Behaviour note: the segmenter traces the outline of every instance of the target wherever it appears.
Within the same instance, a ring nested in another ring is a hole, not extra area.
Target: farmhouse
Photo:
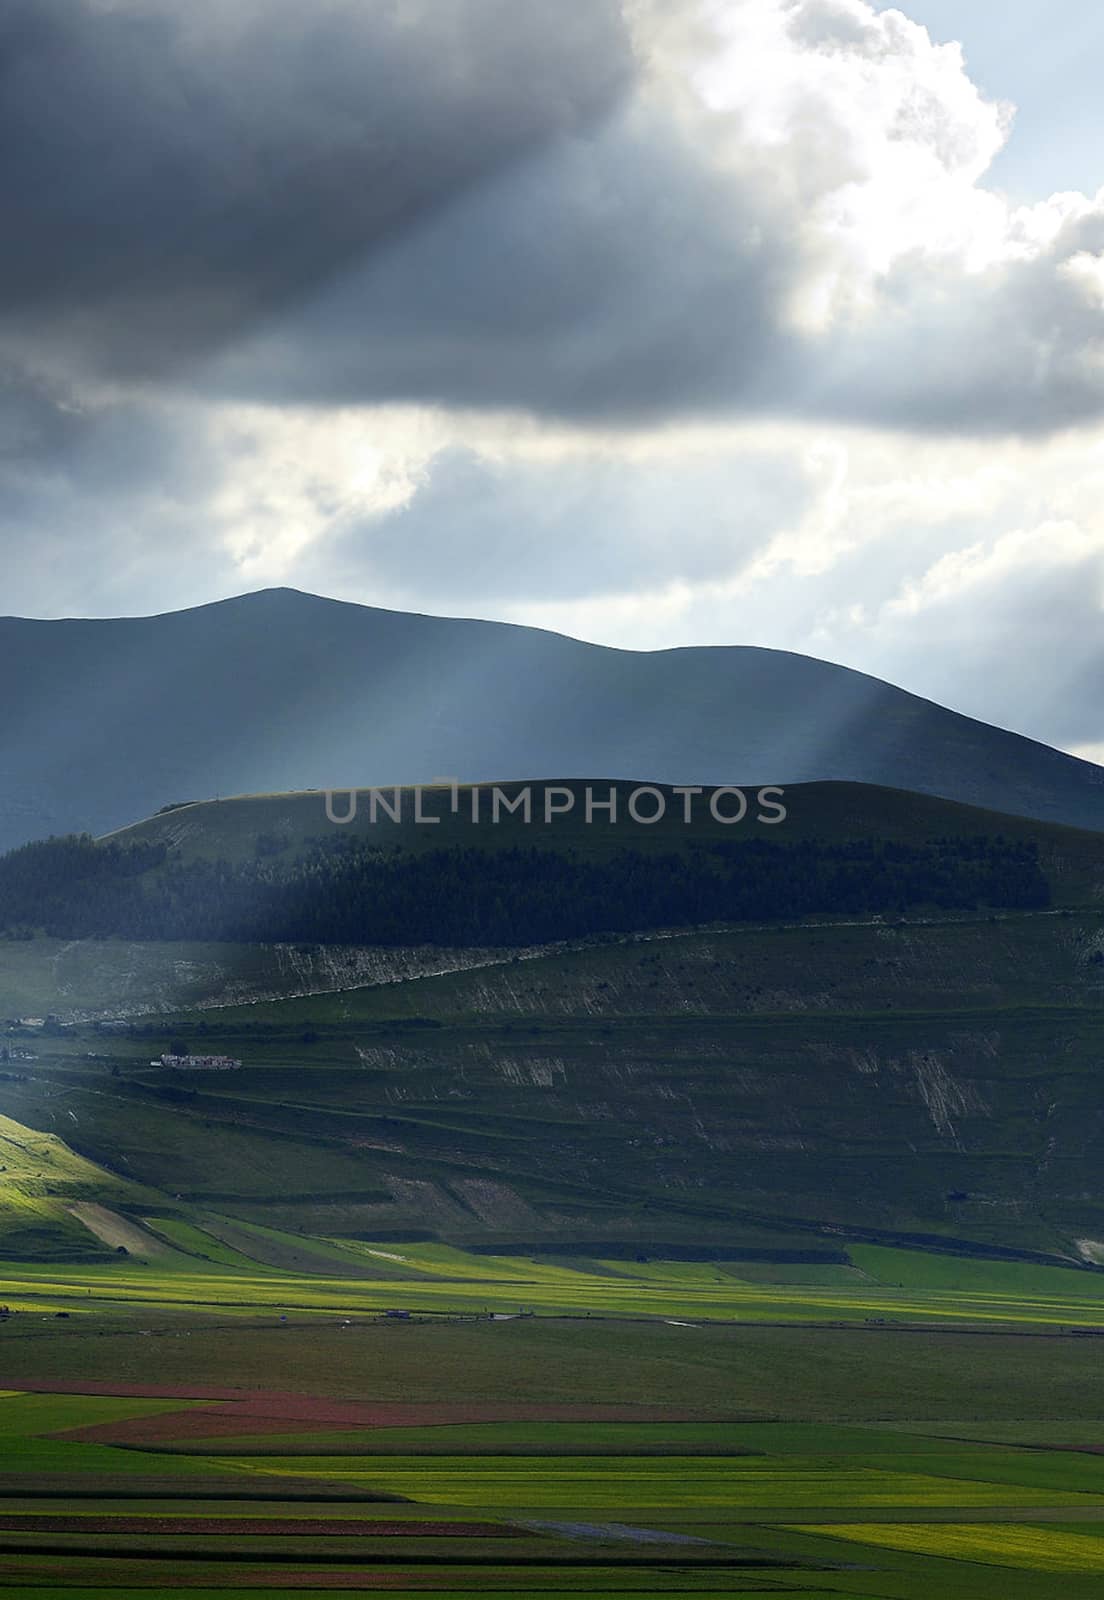
[[[179,1055],[163,1054],[155,1065],[182,1070],[198,1070],[219,1071],[239,1069],[242,1065],[241,1060],[222,1055]]]

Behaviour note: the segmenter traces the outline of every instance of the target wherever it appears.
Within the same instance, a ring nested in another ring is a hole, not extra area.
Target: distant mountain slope
[[[174,801],[224,794],[423,781],[445,773],[467,780],[595,773],[679,783],[854,781],[936,794],[989,809],[1104,829],[1104,770],[932,704],[860,673],[786,652],[738,646],[637,653],[610,649],[523,627],[375,610],[285,590],[270,590],[192,610],[136,620],[0,621],[0,849],[55,831],[107,832]]]

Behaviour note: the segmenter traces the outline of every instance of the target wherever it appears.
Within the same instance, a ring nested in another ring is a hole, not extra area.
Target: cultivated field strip
[[[229,1404],[198,1396],[10,1392],[0,1397],[4,1492],[0,1506],[0,1589],[28,1587],[55,1600],[186,1590],[191,1596],[327,1593],[381,1588],[447,1594],[725,1595],[777,1594],[876,1600],[1040,1600],[1052,1578],[1072,1600],[1096,1596],[1104,1569],[1104,1460],[1085,1446],[989,1441],[993,1424],[956,1425],[964,1436],[944,1437],[931,1422],[899,1427],[800,1423],[550,1421],[534,1403],[528,1421],[465,1422],[423,1403],[410,1426],[362,1427],[365,1401],[345,1403],[357,1456],[255,1456],[242,1436],[239,1457],[172,1456],[163,1450],[89,1442],[146,1421],[161,1423],[163,1437],[196,1438],[206,1412]],[[339,1401],[258,1394],[242,1410],[317,1412],[322,1443],[344,1407]],[[532,1455],[487,1455],[488,1446],[516,1447],[522,1429]],[[441,1457],[425,1447],[443,1433],[453,1438],[453,1454]],[[389,1454],[395,1435],[411,1442],[405,1456]],[[1026,1435],[1049,1429],[1019,1422],[1006,1429]],[[1082,1434],[1104,1439],[1104,1429],[1082,1420]]]
[[[852,1285],[754,1283],[739,1277],[740,1263],[602,1260],[568,1265],[551,1260],[490,1256],[429,1244],[394,1247],[333,1243],[333,1275],[326,1275],[324,1256],[310,1274],[250,1262],[212,1241],[213,1258],[202,1262],[181,1251],[152,1252],[150,1257],[57,1268],[48,1263],[0,1263],[0,1300],[17,1314],[110,1315],[136,1311],[216,1311],[229,1317],[274,1316],[372,1318],[397,1309],[434,1318],[536,1315],[785,1323],[865,1324],[874,1330],[889,1323],[925,1326],[1104,1330],[1104,1277],[1066,1269],[986,1262],[1008,1286],[969,1292],[938,1287],[938,1269],[930,1287],[903,1287],[866,1277]],[[234,1234],[247,1248],[280,1247],[288,1254],[327,1244],[238,1223]],[[914,1273],[921,1286],[935,1257],[870,1248],[867,1259],[879,1269]],[[351,1278],[335,1270],[344,1260],[360,1264],[365,1275]]]

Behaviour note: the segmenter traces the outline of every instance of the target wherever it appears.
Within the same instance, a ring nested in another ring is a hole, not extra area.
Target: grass
[[[1081,1422],[1098,1374],[1100,1348],[1095,1338],[1040,1336],[1022,1328],[988,1334],[927,1330],[730,1323],[683,1329],[656,1321],[536,1318],[506,1322],[365,1322],[344,1327],[344,1314],[290,1313],[286,1324],[276,1314],[193,1305],[184,1297],[170,1307],[96,1300],[73,1290],[68,1302],[75,1314],[63,1324],[39,1308],[0,1325],[0,1383],[70,1383],[74,1371],[91,1384],[170,1384],[233,1392],[272,1388],[354,1399],[496,1402],[668,1406],[704,1420],[710,1415],[765,1420],[792,1415],[826,1421],[946,1420],[948,1428],[1015,1418],[1022,1423]]]
[[[410,1244],[397,1251],[378,1246],[378,1270],[369,1244],[360,1253],[334,1245],[329,1256],[278,1230],[232,1224],[230,1235],[262,1258],[250,1262],[241,1250],[219,1252],[216,1223],[212,1255],[205,1248],[209,1230],[175,1230],[178,1249],[63,1268],[37,1263],[0,1264],[0,1295],[9,1303],[86,1314],[132,1305],[153,1312],[194,1306],[247,1317],[269,1312],[364,1318],[395,1309],[437,1318],[528,1315],[782,1324],[852,1324],[869,1328],[868,1339],[885,1323],[934,1328],[964,1327],[1053,1330],[1104,1329],[1104,1279],[1059,1268],[1034,1267],[1028,1286],[991,1289],[900,1288],[866,1282],[839,1285],[750,1283],[738,1278],[739,1264],[617,1260],[568,1265],[542,1257],[472,1255],[438,1246]],[[188,1255],[178,1246],[191,1242],[209,1258]],[[343,1256],[360,1270],[359,1277],[341,1271]],[[304,1247],[309,1271],[295,1266]]]
[[[71,1473],[95,1475],[99,1473],[140,1475],[149,1465],[100,1443],[75,1443],[51,1436],[66,1430],[145,1416],[179,1408],[180,1402],[105,1396],[19,1394],[0,1400],[0,1476],[10,1474],[15,1467],[20,1476],[34,1477],[42,1474]],[[167,1458],[166,1473],[194,1476],[205,1468],[190,1459]]]
[[[1104,1422],[1087,1422],[1100,1356],[1095,1339],[1040,1331],[1040,1286],[1081,1277],[1056,1268],[974,1292],[943,1286],[933,1263],[919,1262],[914,1275],[937,1285],[902,1289],[868,1283],[845,1293],[928,1307],[929,1321],[916,1326],[814,1320],[844,1290],[741,1283],[724,1263],[595,1261],[592,1271],[543,1259],[493,1258],[427,1242],[334,1247],[389,1272],[409,1271],[403,1295],[470,1292],[506,1305],[519,1291],[591,1293],[615,1304],[628,1294],[717,1297],[740,1317],[681,1328],[653,1313],[635,1321],[546,1315],[510,1321],[344,1322],[337,1303],[397,1289],[396,1281],[306,1279],[233,1260],[200,1262],[186,1252],[213,1238],[205,1228],[168,1227],[175,1253],[144,1265],[124,1258],[96,1268],[8,1268],[32,1296],[66,1298],[75,1315],[62,1325],[28,1312],[0,1326],[0,1565],[0,1585],[84,1595],[187,1585],[190,1593],[310,1592],[311,1580],[359,1585],[367,1571],[387,1586],[457,1595],[487,1593],[862,1595],[890,1600],[1038,1600],[1040,1581],[1060,1581],[1064,1600],[1093,1595],[1104,1549],[1104,1458],[1061,1447],[1104,1440]],[[417,1404],[426,1414],[420,1425],[343,1431],[299,1422],[257,1437],[248,1395],[276,1391],[262,1409],[279,1418],[285,1391]],[[75,1371],[89,1387],[181,1385],[181,1398],[19,1392],[19,1383],[67,1383]],[[538,1408],[532,1420],[434,1422],[434,1406],[508,1401]],[[540,1406],[617,1402],[651,1420],[541,1421]],[[747,1320],[747,1306],[790,1300],[814,1321],[784,1326]],[[293,1285],[316,1302],[278,1327],[263,1308]],[[955,1332],[978,1302],[999,1305],[1003,1332]],[[508,1537],[432,1532],[440,1520],[499,1524]],[[238,1431],[204,1442],[207,1412]],[[243,1398],[235,1405],[198,1398],[205,1386]],[[165,1429],[179,1412],[187,1433],[174,1442]],[[74,1431],[99,1426],[94,1442]]]
[[[31,1583],[37,1592],[117,1593],[134,1585],[167,1592],[186,1574],[190,1593],[310,1592],[310,1573],[357,1586],[368,1572],[387,1585],[449,1594],[555,1592],[618,1595],[667,1593],[868,1596],[891,1600],[1038,1600],[1040,1574],[1060,1575],[1063,1596],[1089,1599],[1104,1564],[1104,1461],[1053,1453],[1068,1476],[1041,1483],[1050,1454],[917,1432],[933,1424],[918,1419],[909,1427],[783,1423],[527,1424],[384,1430],[407,1437],[406,1455],[379,1454],[367,1440],[362,1456],[180,1456],[66,1438],[72,1428],[184,1410],[195,1419],[198,1402],[52,1394],[0,1397],[6,1487],[22,1486],[2,1507],[0,1588]],[[777,1404],[795,1418],[803,1403],[778,1383]],[[558,1453],[513,1454],[524,1438]],[[1007,1405],[1013,1372],[998,1355]],[[452,1455],[435,1454],[441,1433],[452,1436]],[[406,1391],[422,1401],[430,1385],[414,1383]],[[405,1496],[400,1502],[357,1498],[365,1494]]]
[[[424,949],[374,949],[367,947],[315,947],[110,939],[60,940],[40,934],[31,941],[0,939],[0,1017],[46,1017],[49,1013],[69,1022],[256,1003],[373,984],[403,982],[448,965],[461,969],[508,958],[502,952],[456,951],[445,953]],[[19,1042],[33,1051],[42,1035],[26,1029]]]
[[[289,1456],[281,1458],[245,1457],[221,1463],[255,1474],[324,1479],[329,1482],[384,1490],[421,1503],[532,1513],[554,1512],[568,1520],[632,1514],[651,1517],[689,1511],[706,1521],[717,1510],[773,1511],[779,1508],[869,1508],[962,1509],[1056,1505],[1067,1509],[1085,1493],[1096,1508],[1104,1508],[1104,1471],[1096,1470],[1095,1490],[1023,1485],[998,1474],[994,1481],[930,1474],[834,1460],[731,1458],[721,1461],[692,1456],[581,1458],[455,1456],[427,1461],[416,1457],[379,1459],[357,1464],[348,1457]]]
[[[831,1537],[861,1544],[1021,1570],[1063,1573],[1104,1573],[1104,1537],[1096,1533],[1003,1524],[999,1527],[969,1524],[934,1528],[921,1525],[843,1525],[799,1530],[825,1533]]]
[[[347,836],[366,837],[383,848],[399,845],[408,850],[455,845],[486,848],[542,846],[568,849],[599,858],[620,847],[667,851],[685,849],[689,843],[750,836],[838,841],[872,837],[915,843],[931,839],[993,835],[1038,841],[1043,861],[1063,891],[1088,900],[1101,864],[1101,836],[1084,830],[997,813],[924,794],[869,785],[829,782],[789,785],[785,792],[787,818],[774,828],[756,824],[755,790],[749,790],[749,818],[733,828],[710,819],[708,803],[698,800],[693,827],[684,826],[682,804],[665,785],[658,785],[669,797],[666,816],[657,824],[637,825],[629,819],[626,800],[635,785],[626,781],[588,780],[597,795],[616,787],[620,797],[617,825],[585,825],[585,782],[567,779],[564,784],[577,798],[573,809],[549,825],[503,814],[497,826],[471,823],[471,785],[461,785],[457,814],[451,813],[449,791],[426,788],[425,811],[443,818],[437,826],[415,826],[411,791],[404,791],[403,822],[397,825],[379,808],[373,824],[368,790],[357,791],[357,819],[341,831]],[[291,855],[310,842],[335,836],[322,792],[310,791],[281,794],[246,795],[199,803],[143,820],[110,836],[118,842],[166,842],[184,859],[252,860],[261,834],[286,840],[284,854]],[[543,818],[542,783],[533,784],[534,819]],[[338,814],[345,815],[345,793],[335,797]],[[488,785],[484,785],[482,816],[488,815]],[[502,787],[514,795],[523,785],[511,783]]]
[[[222,1242],[210,1229],[197,1226],[178,1217],[148,1217],[143,1220],[150,1232],[163,1239],[183,1255],[233,1269],[255,1271],[259,1263]]]
[[[996,1299],[1003,1297],[1026,1300],[1038,1295],[1047,1296],[1060,1281],[1064,1292],[1073,1298],[1098,1299],[1102,1283],[1095,1277],[1073,1270],[1043,1266],[1030,1262],[965,1259],[916,1250],[903,1250],[870,1245],[855,1245],[848,1250],[852,1260],[872,1281],[888,1287],[957,1295],[983,1293]]]
[[[63,1262],[103,1256],[107,1248],[81,1217],[82,1210],[104,1200],[116,1202],[139,1199],[144,1191],[137,1185],[115,1177],[80,1156],[54,1134],[38,1132],[0,1114],[0,1248],[10,1257]]]
[[[313,1431],[251,1437],[245,1433],[228,1443],[198,1438],[178,1447],[190,1454],[269,1456],[319,1455],[402,1456],[415,1452],[420,1456],[454,1455],[461,1451],[466,1458],[490,1455],[565,1456],[677,1455],[691,1449],[698,1456],[739,1454],[750,1447],[735,1442],[733,1423],[646,1422],[563,1422],[531,1421],[396,1427],[376,1426],[365,1430]]]

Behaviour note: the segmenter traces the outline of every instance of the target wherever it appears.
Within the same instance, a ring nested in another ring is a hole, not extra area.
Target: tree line
[[[918,909],[1043,908],[1051,898],[1034,843],[993,837],[939,839],[919,844],[871,840],[842,843],[764,841],[697,843],[682,852],[648,853],[626,847],[601,860],[546,848],[386,850],[349,837],[317,844],[290,861],[263,856],[246,863],[179,860],[162,845],[99,845],[84,835],[27,845],[0,859],[0,928],[11,938],[39,931],[62,938],[119,936],[139,940],[377,944],[520,945],[588,935],[721,922],[788,920],[814,915],[896,914]]]

